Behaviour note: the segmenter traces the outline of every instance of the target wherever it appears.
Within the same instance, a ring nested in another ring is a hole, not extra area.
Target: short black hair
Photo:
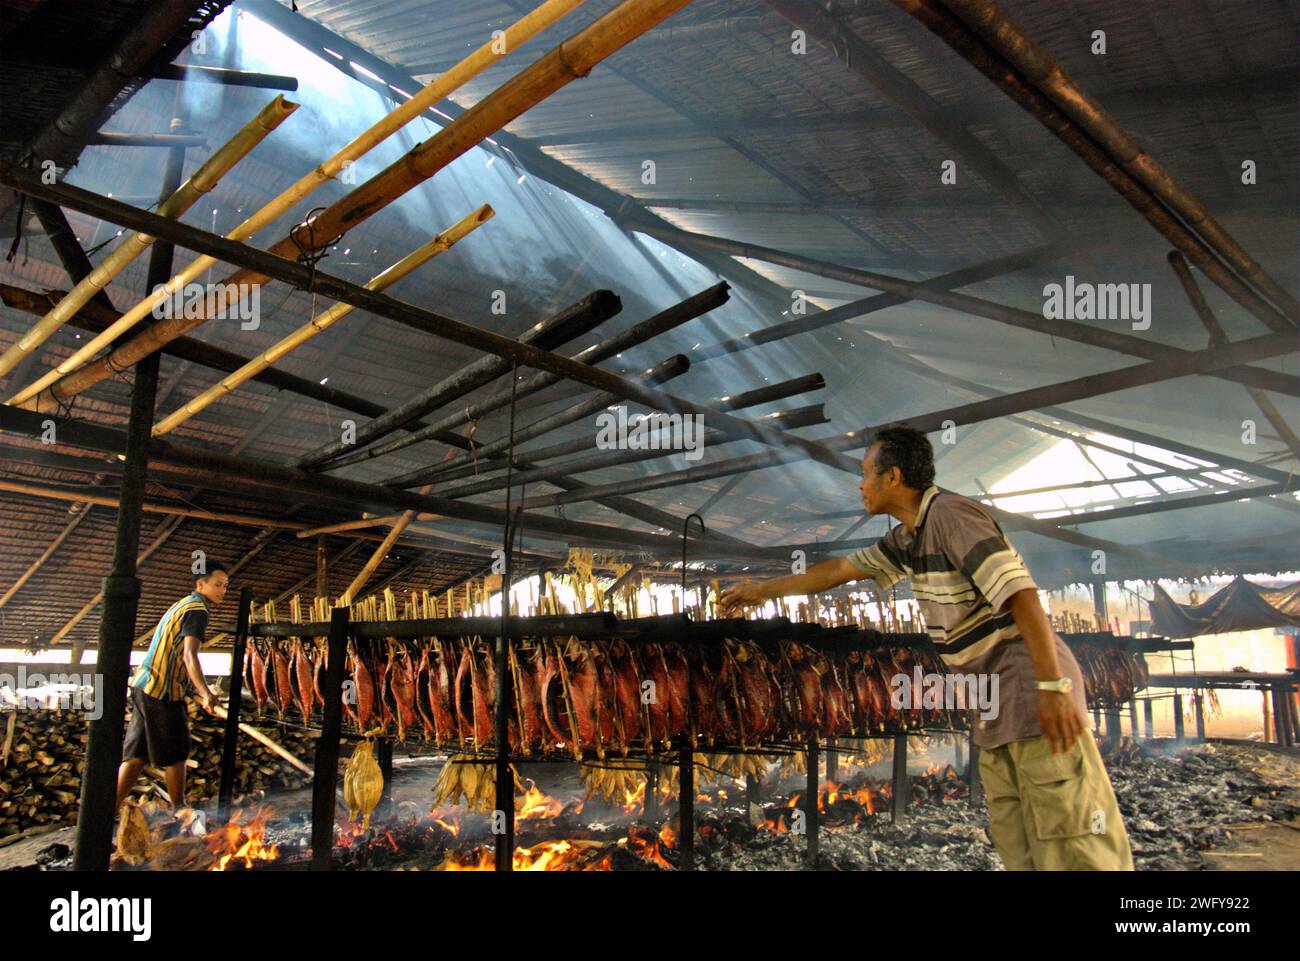
[[[205,562],[205,568],[203,572],[195,575],[195,580],[206,580],[214,574],[218,572],[225,572],[229,575],[228,567],[223,563],[215,560],[209,560]]]
[[[878,472],[883,473],[896,465],[900,470],[905,484],[914,490],[923,491],[933,484],[935,476],[934,457],[932,445],[924,432],[905,426],[885,426],[871,434],[871,445],[880,444],[876,463]]]

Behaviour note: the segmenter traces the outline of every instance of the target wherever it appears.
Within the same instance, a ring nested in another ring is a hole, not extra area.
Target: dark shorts
[[[171,701],[157,699],[146,694],[139,688],[132,686],[129,690],[129,701],[132,707],[132,715],[126,734],[123,749],[123,760],[137,758],[146,760],[156,767],[164,767],[185,761],[189,756],[190,737],[185,700]]]

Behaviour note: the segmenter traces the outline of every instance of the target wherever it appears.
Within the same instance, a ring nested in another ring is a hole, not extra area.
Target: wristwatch
[[[1067,676],[1056,680],[1048,681],[1040,680],[1036,682],[1039,690],[1053,691],[1064,694],[1069,694],[1073,688],[1072,679]]]

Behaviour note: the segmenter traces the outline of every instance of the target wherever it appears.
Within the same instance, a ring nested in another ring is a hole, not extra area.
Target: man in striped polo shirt
[[[190,746],[189,727],[185,702],[186,678],[191,682],[205,711],[214,713],[219,700],[205,682],[198,655],[206,633],[210,608],[221,603],[229,583],[225,565],[211,560],[196,579],[194,591],[171,606],[159,620],[147,652],[131,682],[129,693],[132,713],[123,748],[123,761],[119,769],[117,802],[119,809],[134,785],[146,761],[162,770],[173,807],[184,806],[186,767]]]
[[[881,592],[907,576],[931,637],[948,668],[981,679],[980,689],[996,692],[995,703],[974,722],[973,743],[980,748],[981,774],[989,807],[990,833],[1006,867],[1013,870],[1132,870],[1132,860],[1127,835],[1096,743],[1085,727],[1086,710],[1082,675],[1074,656],[1050,628],[1032,577],[986,507],[960,495],[941,492],[934,484],[933,450],[923,432],[895,426],[877,431],[863,458],[862,499],[868,514],[889,514],[901,522],[876,544],[845,557],[828,559],[800,574],[728,589],[720,598],[724,614],[780,596],[812,594],[864,577],[874,577]]]

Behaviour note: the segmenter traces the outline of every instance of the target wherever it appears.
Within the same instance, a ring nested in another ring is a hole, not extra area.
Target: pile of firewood
[[[75,823],[85,759],[87,723],[82,711],[29,710],[0,714],[0,838],[40,825]],[[190,702],[191,750],[187,780],[187,804],[195,805],[217,796],[224,722],[202,712]],[[236,774],[236,799],[270,788],[290,789],[304,786],[310,778],[251,737],[241,736]],[[264,731],[291,753],[311,765],[315,751],[314,733],[277,729],[273,724]],[[165,799],[165,787],[161,772],[147,765],[135,793]]]

